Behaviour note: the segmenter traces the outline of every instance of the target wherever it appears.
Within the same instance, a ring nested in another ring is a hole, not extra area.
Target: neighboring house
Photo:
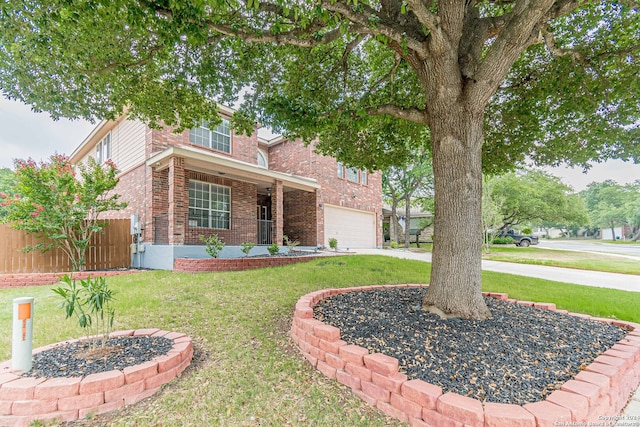
[[[614,228],[615,234],[615,239],[612,233],[611,228],[607,228],[603,227],[601,230],[601,234],[600,238],[603,240],[626,240],[628,236],[632,235],[632,231],[629,225],[626,224],[622,226]]]
[[[333,158],[316,154],[312,145],[304,146],[300,141],[281,138],[267,140],[257,137],[257,129],[251,136],[239,135],[231,130],[228,122],[234,110],[221,108],[222,124],[210,129],[204,121],[200,127],[176,134],[167,129],[152,129],[141,122],[130,120],[123,116],[116,120],[101,122],[71,155],[71,162],[77,163],[91,156],[102,162],[112,160],[120,170],[120,182],[115,190],[129,205],[126,210],[110,213],[104,218],[128,218],[134,214],[138,216],[144,245],[134,259],[134,266],[171,269],[175,257],[205,257],[200,237],[216,234],[227,244],[222,256],[235,256],[241,243],[252,242],[261,247],[275,243],[282,245],[284,235],[299,242],[301,247],[315,248],[328,245],[329,238],[336,237],[340,248],[374,248],[382,245],[382,202],[381,175],[343,166]],[[262,250],[258,247],[251,252],[256,255]]]
[[[419,242],[431,242],[433,233],[433,225],[430,225],[425,228],[420,227],[422,220],[429,220],[429,222],[433,223],[433,214],[430,212],[425,212],[417,208],[411,208],[410,215],[410,242],[416,242],[416,236],[419,231]],[[396,209],[396,214],[398,218],[398,223],[397,232],[399,242],[404,244],[405,216],[405,210],[404,205]],[[386,241],[390,240],[390,234],[389,230],[391,226],[391,207],[387,205],[383,205],[383,219],[384,239]]]

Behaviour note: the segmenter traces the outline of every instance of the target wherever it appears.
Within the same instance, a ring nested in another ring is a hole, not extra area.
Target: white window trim
[[[232,132],[230,126],[230,120],[224,117],[221,117],[221,123],[212,128],[209,127],[209,123],[203,120],[201,121],[199,126],[190,130],[189,142],[193,144],[225,153],[230,154],[232,153]],[[193,141],[191,137],[191,131],[195,129],[205,129],[208,133],[208,145],[203,145]],[[213,141],[212,134],[215,134],[230,138],[229,139],[229,143],[228,150],[213,146]],[[218,131],[219,126],[226,123],[229,130],[228,134]]]
[[[232,228],[231,206],[232,200],[232,191],[231,187],[197,180],[189,180],[189,184],[188,191],[191,190],[190,186],[191,182],[202,184],[208,186],[209,190],[209,208],[203,208],[191,206],[191,198],[189,195],[189,202],[188,211],[195,210],[208,212],[209,216],[209,226],[198,226],[194,219],[195,225],[192,225],[192,221],[189,217],[189,226],[192,227],[213,229],[224,230],[231,230]],[[215,209],[211,209],[211,197],[212,187],[224,188],[228,190],[228,199],[229,210],[227,211],[219,210]],[[211,227],[211,221],[212,213],[227,213],[229,218],[228,223],[228,228]]]
[[[95,157],[97,164],[104,164],[107,160],[111,159],[112,150],[111,131],[100,140],[96,146]]]
[[[264,152],[262,150],[258,150],[257,155],[257,165],[261,167],[268,168],[268,159]],[[264,165],[263,166],[260,162],[260,158],[261,159],[264,161]]]

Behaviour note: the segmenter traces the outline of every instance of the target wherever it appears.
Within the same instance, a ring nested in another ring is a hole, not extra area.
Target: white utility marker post
[[[27,372],[31,370],[32,366],[32,350],[33,328],[33,307],[34,297],[24,297],[22,298],[17,298],[13,300],[13,324],[12,347],[12,357],[11,368],[16,371]]]

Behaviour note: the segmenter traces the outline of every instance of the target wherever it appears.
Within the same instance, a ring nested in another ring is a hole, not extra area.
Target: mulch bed
[[[450,319],[445,320],[436,315],[421,310],[421,301],[426,288],[388,288],[345,293],[321,300],[314,308],[314,318],[341,329],[341,338],[348,343],[366,348],[371,353],[381,353],[399,359],[400,370],[411,379],[419,379],[442,387],[443,393],[452,392],[489,402],[524,404],[540,401],[571,379],[602,353],[622,339],[628,333],[625,329],[602,323],[486,297],[486,302],[493,315],[492,319],[481,321]]]
[[[173,346],[173,340],[161,337],[140,336],[138,337],[121,337],[108,339],[104,347],[98,342],[92,351],[90,341],[81,341],[69,343],[62,343],[50,349],[35,354],[32,361],[32,370],[24,374],[25,377],[48,378],[65,377],[84,377],[88,375],[115,370],[121,370],[127,367],[138,365],[159,356],[167,354]]]

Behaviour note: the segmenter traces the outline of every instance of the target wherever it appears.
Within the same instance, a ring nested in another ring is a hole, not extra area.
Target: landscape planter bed
[[[93,414],[100,414],[133,404],[158,392],[162,386],[180,375],[191,363],[193,352],[192,339],[182,333],[163,331],[159,329],[139,329],[112,333],[109,337],[136,336],[147,336],[162,337],[173,340],[173,345],[167,354],[156,357],[147,362],[129,367],[122,370],[115,370],[89,375],[85,377],[51,378],[36,378],[19,376],[11,371],[11,360],[0,364],[0,426],[28,426],[35,420],[64,422],[82,419]],[[55,347],[63,342],[35,349],[33,354]]]
[[[325,256],[323,255],[302,255],[300,256],[287,256],[230,258],[210,258],[204,259],[182,258],[178,258],[174,260],[174,272],[187,273],[234,271],[238,271],[282,266],[300,262],[307,262]]]
[[[622,327],[630,331],[621,341],[598,357],[572,380],[568,381],[542,401],[522,405],[482,402],[476,399],[450,392],[443,393],[441,387],[419,380],[409,380],[406,375],[399,373],[399,360],[380,353],[371,354],[363,347],[348,344],[340,339],[340,330],[313,318],[313,306],[323,299],[343,293],[370,290],[377,287],[368,286],[358,288],[330,289],[314,292],[301,297],[296,305],[291,331],[291,336],[306,359],[323,374],[351,388],[354,393],[386,414],[417,427],[449,425],[454,426],[553,426],[581,423],[595,425],[614,425],[617,416],[627,403],[629,396],[640,385],[640,325],[634,323],[593,317],[556,309],[555,304],[513,300],[503,293],[483,293],[483,295],[506,301],[607,323]],[[428,285],[396,285],[402,287],[422,287]]]

